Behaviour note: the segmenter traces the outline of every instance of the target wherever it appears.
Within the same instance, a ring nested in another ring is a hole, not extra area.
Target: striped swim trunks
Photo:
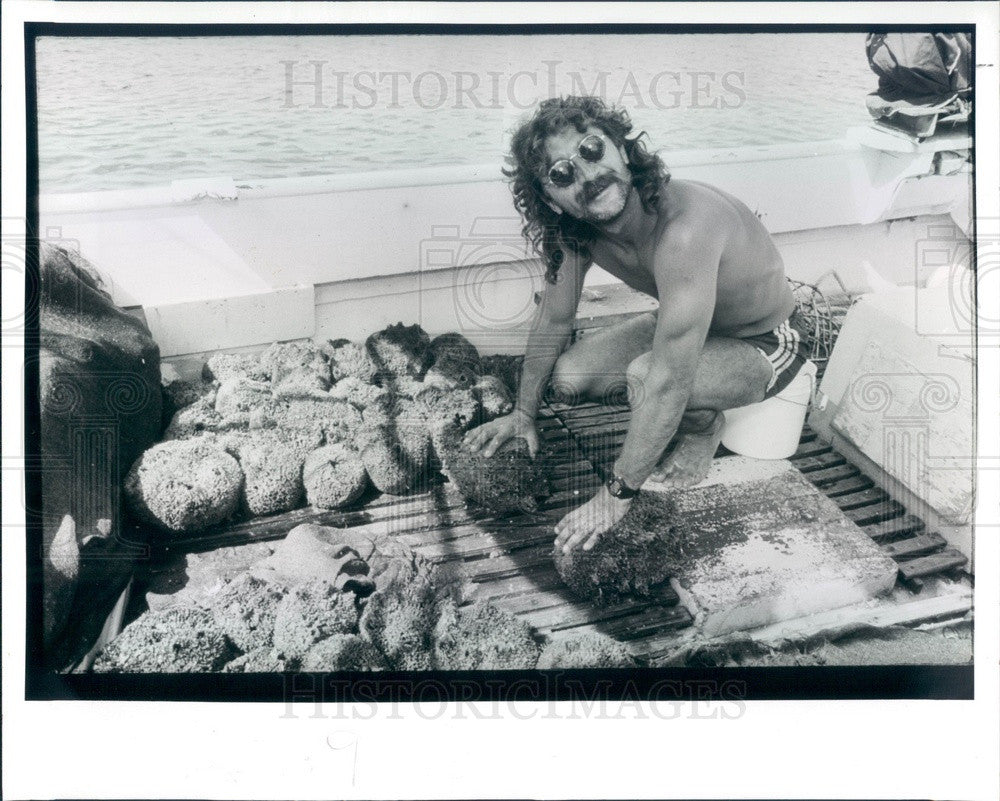
[[[806,343],[809,331],[807,323],[796,310],[789,319],[770,332],[741,339],[754,345],[772,365],[772,375],[765,394],[765,399],[778,394],[790,384],[804,363],[808,360],[810,353]]]

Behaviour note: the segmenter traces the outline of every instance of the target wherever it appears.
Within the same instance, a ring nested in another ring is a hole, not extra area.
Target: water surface
[[[863,33],[848,34],[447,36],[443,35],[90,38],[42,38],[38,45],[39,148],[41,191],[83,191],[132,187],[190,177],[223,176],[244,180],[454,164],[501,162],[511,130],[539,99],[560,94],[594,92],[628,109],[655,147],[675,149],[734,146],[842,138],[847,127],[867,122],[864,99],[877,83],[865,60]]]

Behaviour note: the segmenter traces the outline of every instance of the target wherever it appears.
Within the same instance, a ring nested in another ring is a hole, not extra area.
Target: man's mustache
[[[611,185],[619,182],[617,178],[613,176],[602,176],[586,183],[582,187],[582,193],[585,200],[588,201],[592,200],[606,188]]]

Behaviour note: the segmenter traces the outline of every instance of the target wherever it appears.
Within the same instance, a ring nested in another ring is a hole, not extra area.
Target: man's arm
[[[577,255],[563,248],[564,260],[555,284],[546,283],[528,337],[518,396],[514,409],[527,413],[533,420],[536,415],[546,386],[556,361],[565,348],[571,336],[587,267]]]
[[[489,457],[512,436],[525,435],[533,456],[537,453],[538,442],[535,419],[546,386],[556,361],[565,348],[571,336],[577,307],[582,291],[583,281],[588,265],[575,254],[564,248],[564,260],[555,284],[546,283],[529,333],[521,376],[519,391],[514,410],[511,414],[480,426],[467,433],[464,441],[474,451],[482,448],[485,456]]]
[[[633,388],[633,411],[626,439],[613,470],[631,487],[639,488],[652,472],[677,428],[690,396],[699,359],[714,311],[718,266],[731,221],[712,215],[706,215],[695,223],[682,219],[672,220],[670,231],[657,247],[653,268],[660,304],[649,369],[640,386]],[[589,551],[600,536],[623,517],[632,501],[613,496],[606,485],[601,487],[590,501],[566,515],[556,526],[556,546],[567,552],[579,547]]]
[[[676,432],[692,391],[697,367],[714,311],[718,270],[727,228],[724,220],[717,220],[712,215],[695,222],[677,220],[658,246],[653,267],[660,303],[648,373],[631,393],[636,400],[628,431],[614,470],[630,487],[640,487],[653,471]]]

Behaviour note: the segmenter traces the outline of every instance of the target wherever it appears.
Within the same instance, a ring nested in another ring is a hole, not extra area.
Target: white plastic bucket
[[[787,387],[776,395],[761,402],[725,411],[725,423],[721,442],[724,446],[735,453],[748,457],[764,459],[784,459],[794,454],[799,443],[816,376],[816,365],[808,360]]]

